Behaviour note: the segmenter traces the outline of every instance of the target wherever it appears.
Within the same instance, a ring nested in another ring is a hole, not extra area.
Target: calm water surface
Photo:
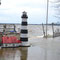
[[[6,48],[0,49],[0,60],[60,60],[60,37],[56,37],[58,38],[53,38],[55,39],[51,38],[46,39],[44,38],[40,38],[32,39],[29,41],[31,45],[31,47],[27,47],[13,48]]]

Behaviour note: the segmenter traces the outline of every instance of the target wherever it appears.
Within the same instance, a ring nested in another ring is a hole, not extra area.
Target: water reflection
[[[21,60],[27,60],[28,50],[28,48],[26,47],[22,48],[21,47],[21,52],[22,56],[21,54]]]
[[[19,48],[6,48],[0,49],[0,60],[27,60],[27,54],[28,48],[26,46],[25,48],[23,47]]]
[[[41,38],[41,42],[39,39],[40,42],[38,43],[32,44],[32,46],[27,48],[27,47],[13,48],[6,48],[0,49],[0,60],[60,60],[60,47],[59,49],[60,45],[60,39],[59,41],[60,37],[57,41],[57,39],[55,40],[56,39],[52,40],[54,39],[42,40]],[[34,41],[35,43],[35,40]]]

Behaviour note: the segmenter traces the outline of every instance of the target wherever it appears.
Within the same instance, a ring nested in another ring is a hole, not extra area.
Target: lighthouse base
[[[27,42],[22,42],[21,45],[23,47],[30,47],[30,44]]]

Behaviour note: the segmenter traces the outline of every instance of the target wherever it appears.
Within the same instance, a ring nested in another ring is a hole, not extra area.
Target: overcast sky
[[[23,11],[26,11],[28,16],[28,23],[31,24],[37,24],[46,23],[46,4],[47,0],[1,0],[0,11],[0,23],[21,23],[21,16]],[[51,7],[51,3],[49,3],[49,22],[48,20],[49,23],[56,22],[57,19],[58,21],[58,19],[54,17],[55,12],[53,8]],[[51,1],[52,0],[50,0],[50,1]]]

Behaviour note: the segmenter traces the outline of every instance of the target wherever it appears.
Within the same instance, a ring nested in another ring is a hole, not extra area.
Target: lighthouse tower
[[[28,31],[27,27],[28,23],[27,25],[27,19],[28,17],[26,12],[24,11],[21,17],[22,19],[21,28],[20,39],[22,42],[22,46],[28,46]]]

